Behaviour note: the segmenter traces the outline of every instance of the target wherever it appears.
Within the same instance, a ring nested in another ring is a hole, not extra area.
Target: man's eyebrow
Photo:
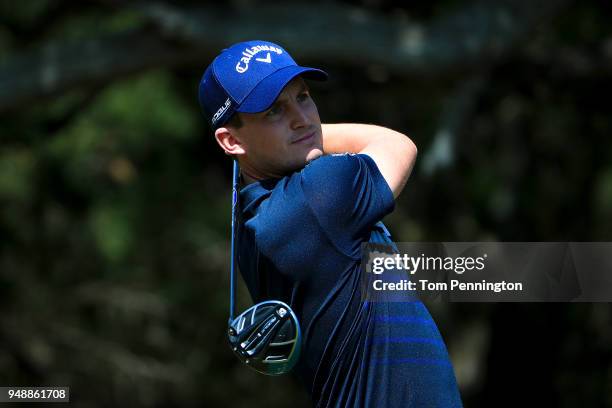
[[[285,103],[287,98],[282,96],[279,96],[272,104],[268,109],[270,109],[274,107],[276,107],[280,105]]]
[[[267,112],[272,109],[282,104],[286,103],[287,96],[284,92],[279,95],[279,96],[263,113]],[[305,91],[309,91],[309,89],[306,83],[302,82],[299,86],[298,91],[298,93],[301,93]]]
[[[261,112],[262,115],[264,115],[269,111],[277,107],[283,103],[283,101],[280,97],[276,99],[268,108]]]

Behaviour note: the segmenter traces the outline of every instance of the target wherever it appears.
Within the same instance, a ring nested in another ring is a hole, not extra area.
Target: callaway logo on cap
[[[202,110],[214,129],[219,127],[226,123],[235,112],[254,113],[261,112],[269,108],[287,84],[299,74],[309,79],[322,80],[327,79],[327,74],[323,71],[318,69],[298,66],[288,53],[279,45],[264,41],[248,41],[236,44],[222,51],[208,67],[204,73],[199,85],[199,100]]]

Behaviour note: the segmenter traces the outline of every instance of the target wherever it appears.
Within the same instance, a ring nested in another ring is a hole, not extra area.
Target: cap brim
[[[237,112],[248,113],[256,113],[261,112],[269,108],[274,102],[287,84],[294,78],[301,75],[305,78],[322,81],[326,80],[328,76],[326,72],[318,69],[293,65],[281,69],[271,74],[260,82],[236,109]]]

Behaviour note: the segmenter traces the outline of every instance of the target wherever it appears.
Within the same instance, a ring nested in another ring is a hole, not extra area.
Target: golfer
[[[394,201],[402,192],[416,160],[417,150],[413,142],[401,133],[380,126],[355,124],[322,124],[306,80],[326,80],[327,74],[322,70],[298,66],[282,46],[264,41],[249,41],[236,44],[222,51],[205,71],[199,86],[199,101],[221,149],[240,163],[242,184],[239,195],[238,266],[255,303],[275,298],[286,303],[296,312],[302,329],[302,353],[294,371],[308,390],[316,407],[461,407],[461,402],[453,370],[444,342],[426,307],[419,301],[393,302],[368,302],[363,300],[360,285],[361,244],[365,242],[392,243],[389,234],[380,220],[394,210]]]

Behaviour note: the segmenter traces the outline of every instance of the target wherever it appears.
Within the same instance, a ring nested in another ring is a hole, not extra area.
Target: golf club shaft
[[[233,161],[233,172],[232,195],[232,210],[231,231],[231,248],[230,271],[230,296],[229,319],[230,326],[235,316],[235,293],[236,289],[235,284],[236,279],[235,274],[236,245],[235,242],[235,225],[237,206],[238,194],[239,172],[239,167],[238,162],[235,158]]]

